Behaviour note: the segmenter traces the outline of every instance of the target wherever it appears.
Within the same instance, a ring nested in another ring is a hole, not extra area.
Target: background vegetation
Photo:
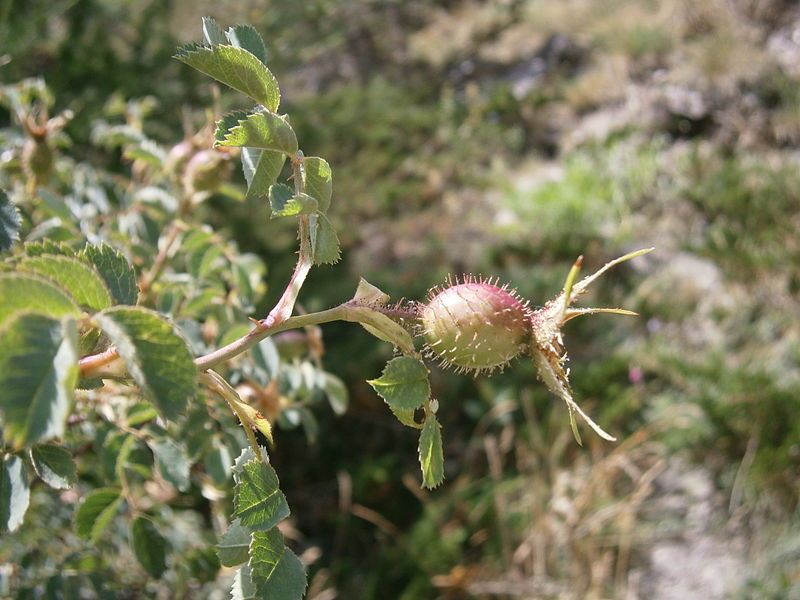
[[[348,299],[361,275],[396,297],[419,299],[450,272],[499,275],[536,304],[556,294],[574,257],[583,253],[589,270],[630,249],[653,245],[658,251],[613,273],[594,291],[596,304],[633,308],[640,319],[609,317],[571,323],[566,330],[576,396],[620,442],[612,445],[586,435],[583,449],[573,443],[564,408],[537,382],[532,365],[523,362],[490,379],[432,373],[445,435],[446,484],[432,493],[420,491],[415,437],[395,422],[364,381],[377,375],[391,352],[345,324],[323,327],[324,368],[344,379],[352,400],[344,417],[314,405],[311,427],[278,430],[272,458],[293,512],[283,532],[310,572],[309,598],[729,598],[800,598],[800,242],[800,86],[800,9],[790,0],[677,0],[426,2],[290,0],[224,2],[79,0],[10,2],[0,7],[0,79],[5,85],[40,76],[53,96],[53,110],[74,112],[59,141],[58,159],[83,176],[80,194],[116,194],[141,175],[102,127],[129,124],[168,148],[206,123],[209,105],[224,113],[240,100],[170,58],[178,44],[195,38],[201,15],[211,14],[224,23],[250,22],[264,35],[293,125],[308,152],[326,157],[333,167],[336,204],[330,215],[340,233],[344,261],[315,270],[300,299],[305,309],[318,310]],[[94,551],[68,532],[81,486],[60,494],[34,485],[35,519],[0,541],[0,594],[57,595],[77,571],[90,576],[73,583],[90,596],[171,596],[176,578],[146,583],[112,531]],[[275,301],[293,265],[294,230],[240,199],[244,178],[236,171],[229,185],[206,202],[204,219],[265,263],[267,291],[251,314],[260,315]],[[230,583],[191,535],[215,523],[196,524],[193,508],[172,503],[166,535],[191,566],[181,581],[186,592],[224,598]],[[18,170],[23,137],[11,109],[0,111],[0,181],[5,188]],[[113,566],[101,565],[104,545],[118,556]]]

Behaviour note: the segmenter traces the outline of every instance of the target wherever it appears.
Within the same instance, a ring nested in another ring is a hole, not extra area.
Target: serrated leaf
[[[249,565],[243,565],[236,572],[231,589],[231,600],[256,600],[257,596],[255,585],[252,579]]]
[[[281,152],[244,147],[242,151],[242,158],[243,168],[248,185],[246,199],[251,200],[268,197],[270,187],[275,183],[282,170],[287,156]]]
[[[236,126],[229,130],[223,141],[215,143],[219,146],[244,146],[282,152],[290,156],[296,155],[298,148],[298,143],[295,133],[285,116],[280,116],[270,112],[257,112],[249,115]]]
[[[148,518],[141,516],[134,519],[131,525],[131,542],[134,553],[140,564],[149,575],[157,579],[161,577],[167,568],[166,559],[168,544],[166,539],[161,535],[153,522]]]
[[[17,270],[34,274],[48,279],[69,293],[81,307],[91,311],[99,311],[112,305],[112,297],[102,278],[94,269],[79,259],[65,256],[42,255],[34,257],[25,257],[17,263]]]
[[[420,434],[419,443],[419,457],[424,487],[432,489],[441,484],[444,478],[444,471],[441,429],[439,422],[434,414],[428,414]]]
[[[209,16],[204,16],[202,19],[202,28],[205,40],[208,45],[225,44],[227,43],[226,36],[213,18]]]
[[[307,584],[307,580],[304,566],[293,552],[285,546],[282,534],[276,527],[270,531],[254,532],[250,548],[250,575],[260,598],[279,598],[283,600],[301,600],[304,596]]]
[[[342,415],[346,413],[349,401],[349,394],[345,383],[337,377],[327,372],[324,377],[325,386],[324,387],[330,406],[336,415]]]
[[[297,194],[290,188],[283,184],[274,184],[269,189],[269,196],[272,218],[291,216],[295,216],[301,214],[310,214],[317,210],[317,201],[313,198],[305,194]]]
[[[254,530],[266,530],[273,527],[282,520],[289,516],[290,512],[284,494],[280,491],[278,478],[273,468],[263,460],[254,457],[249,461],[242,463],[240,457],[234,469],[234,477],[236,481],[234,500],[234,516],[239,517],[242,524]]]
[[[89,540],[93,543],[97,542],[105,529],[117,514],[118,508],[122,501],[122,497],[118,488],[98,488],[89,493],[77,509],[75,517],[75,529],[78,536]]]
[[[76,465],[70,453],[63,447],[52,444],[45,445],[34,445],[29,452],[32,464],[37,475],[49,486],[56,489],[66,489],[75,484],[77,480]]]
[[[237,25],[228,29],[225,33],[227,39],[233,46],[245,49],[255,56],[263,63],[267,63],[267,50],[262,38],[256,29],[249,25]]]
[[[167,436],[148,441],[148,444],[153,452],[161,475],[177,489],[182,492],[188,491],[190,481],[190,461],[185,446]]]
[[[314,265],[329,264],[333,264],[339,261],[341,257],[340,246],[337,234],[330,222],[324,214],[318,214],[316,218],[315,234],[312,242],[314,261]]]
[[[380,378],[367,381],[373,388],[391,407],[406,411],[418,409],[430,397],[430,385],[428,379],[428,371],[423,362],[418,359],[407,356],[401,356],[393,359],[387,364]]]
[[[219,143],[223,142],[231,129],[238,126],[240,121],[246,119],[248,115],[247,111],[237,110],[226,114],[216,122],[215,129],[215,142]]]
[[[105,283],[116,304],[129,305],[135,305],[138,299],[138,289],[135,270],[122,253],[105,242],[102,242],[98,245],[87,245],[82,252],[82,256],[93,265],[95,269]]]
[[[3,460],[0,475],[0,531],[14,532],[22,523],[29,504],[30,492],[23,461],[15,455],[7,454]]]
[[[185,341],[179,334],[174,325],[156,312],[140,307],[114,307],[94,316],[97,323],[117,348],[135,382],[139,385],[145,395],[158,409],[161,414],[169,419],[176,419],[184,409],[188,401],[194,397],[197,389],[197,374],[192,355]]]
[[[69,315],[79,316],[82,312],[76,302],[65,292],[49,281],[37,276],[19,273],[0,273],[0,320],[0,325],[4,324],[6,320],[19,311],[24,311],[40,313],[51,317],[58,318]]]
[[[268,68],[256,56],[244,49],[226,45],[214,45],[209,47],[196,44],[190,44],[178,50],[174,58],[200,71],[222,83],[248,96],[274,113],[278,110],[280,102],[280,92],[277,80]]]
[[[43,254],[47,254],[69,256],[75,256],[75,251],[65,243],[48,239],[43,239],[31,242],[26,242],[23,246],[23,253],[27,256],[38,256]]]
[[[252,534],[250,529],[242,525],[240,519],[235,519],[231,524],[226,532],[222,536],[217,547],[217,554],[222,565],[228,567],[236,566],[247,561]]]
[[[11,201],[5,191],[0,190],[0,251],[9,250],[14,242],[19,241],[19,233],[21,226],[21,219],[19,211],[15,204]]]
[[[306,157],[303,161],[303,166],[305,174],[305,184],[304,189],[310,195],[316,198],[319,204],[319,211],[323,213],[327,212],[330,206],[332,194],[332,172],[330,166],[326,160],[318,157]]]
[[[5,440],[17,448],[62,435],[78,378],[78,343],[75,322],[70,318],[61,322],[39,314],[22,313],[8,320],[0,330],[0,391],[0,410],[3,414]]]

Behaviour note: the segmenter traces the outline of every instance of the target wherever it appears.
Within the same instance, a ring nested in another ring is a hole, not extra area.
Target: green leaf
[[[66,489],[75,484],[77,480],[76,465],[71,455],[65,448],[52,444],[36,445],[29,450],[31,460],[36,474],[49,486],[56,489]]]
[[[307,580],[304,566],[293,552],[285,546],[282,534],[276,527],[269,531],[254,532],[250,548],[250,573],[260,598],[274,598],[284,600],[301,600],[304,596],[307,584]]]
[[[434,414],[428,414],[420,434],[419,445],[419,458],[422,472],[423,486],[429,489],[433,489],[442,483],[444,476],[443,453],[442,447],[441,428],[439,422]]]
[[[103,280],[93,268],[78,259],[65,256],[42,255],[35,257],[26,257],[18,262],[17,267],[19,271],[29,272],[49,279],[70,294],[82,308],[92,311],[99,311],[112,305],[112,297]]]
[[[314,213],[318,209],[317,201],[312,197],[305,194],[295,194],[293,190],[284,184],[273,184],[269,190],[269,195],[272,218]]]
[[[283,168],[286,158],[282,152],[249,148],[244,147],[242,151],[242,160],[244,173],[248,184],[246,199],[251,200],[263,198],[268,196],[270,187],[275,183]]]
[[[0,391],[0,408],[4,417],[4,434],[7,441],[16,447],[20,447],[63,435],[78,376],[78,343],[75,322],[70,319],[60,322],[38,314],[22,313],[6,322],[0,331]]]
[[[215,143],[219,143],[223,142],[231,129],[238,126],[240,121],[246,119],[249,113],[242,110],[237,110],[226,114],[222,118],[216,122],[215,133]]]
[[[147,442],[153,452],[161,475],[181,492],[187,491],[190,483],[190,461],[185,447],[180,443],[168,437],[161,437]]]
[[[251,572],[249,565],[242,565],[237,571],[235,575],[231,590],[231,600],[256,600],[258,596],[254,583],[252,579]]]
[[[31,275],[18,273],[0,273],[0,319],[0,326],[16,312],[23,311],[41,313],[56,318],[71,315],[77,316],[81,314],[81,310],[71,297],[52,283],[39,277]]]
[[[242,525],[240,519],[235,519],[220,539],[217,552],[220,562],[223,566],[232,567],[244,563],[248,560],[248,555],[252,534],[250,529]]]
[[[234,516],[239,517],[242,524],[254,530],[265,530],[270,529],[290,514],[289,508],[284,495],[279,488],[279,480],[274,470],[266,461],[266,452],[262,449],[263,455],[261,459],[255,457],[251,449],[246,449],[236,462],[234,470],[234,477],[236,481],[234,497]],[[254,457],[247,461],[250,456]]]
[[[122,501],[122,497],[119,488],[98,488],[89,493],[77,509],[75,517],[75,529],[78,536],[89,540],[93,543],[97,542],[105,529],[117,514],[118,508]]]
[[[271,72],[256,56],[244,49],[226,45],[203,46],[198,44],[190,44],[178,50],[175,58],[226,85],[248,96],[274,113],[278,110],[280,102],[280,92],[277,80]]]
[[[349,400],[349,396],[347,388],[343,381],[337,377],[329,373],[325,373],[325,383],[324,387],[330,406],[336,415],[343,415],[347,411]]]
[[[161,577],[167,568],[166,561],[168,542],[159,532],[154,523],[148,518],[141,516],[133,520],[131,527],[131,541],[134,554],[141,565],[149,575],[157,579]]]
[[[3,460],[0,476],[0,531],[14,532],[22,523],[29,504],[30,494],[27,478],[23,461],[15,455],[7,454]]]
[[[202,27],[205,41],[209,45],[226,44],[227,42],[226,36],[213,18],[208,16],[202,17]]]
[[[255,56],[263,63],[267,63],[267,50],[262,38],[256,29],[249,25],[237,25],[228,29],[225,34],[231,45],[237,47],[245,49]]]
[[[285,116],[280,116],[270,112],[256,112],[249,115],[228,131],[223,141],[216,141],[215,146],[244,146],[282,152],[292,157],[298,152],[298,142],[294,131]]]
[[[321,158],[317,157],[306,157],[303,161],[303,166],[305,174],[305,184],[304,188],[307,193],[317,199],[320,212],[325,213],[329,210],[332,194],[332,172],[328,162]]]
[[[148,399],[153,402],[163,416],[173,420],[179,416],[190,399],[194,398],[197,387],[197,373],[191,352],[173,324],[154,311],[140,307],[115,307],[96,315],[95,319],[117,349],[133,378]]]
[[[21,219],[19,211],[15,204],[11,201],[5,191],[0,190],[0,251],[9,250],[14,242],[19,241],[19,233],[21,226]]]
[[[47,254],[69,256],[75,256],[74,250],[64,242],[56,241],[49,239],[43,239],[30,242],[26,242],[23,246],[23,253],[27,256],[38,256],[43,254]]]
[[[330,222],[324,214],[318,214],[316,220],[315,234],[312,241],[314,261],[314,265],[329,264],[333,264],[339,261],[341,257],[339,239],[333,227]]]
[[[367,381],[392,409],[409,410],[414,410],[420,407],[430,396],[430,385],[428,379],[428,371],[423,362],[418,359],[407,356],[401,356],[393,359],[387,364],[380,378]]]
[[[105,242],[102,242],[98,245],[86,245],[82,252],[82,256],[92,264],[97,272],[104,281],[116,304],[135,305],[138,299],[138,289],[135,271],[122,253]]]

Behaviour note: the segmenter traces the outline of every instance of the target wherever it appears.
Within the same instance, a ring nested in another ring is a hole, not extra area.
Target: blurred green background
[[[240,100],[171,58],[177,45],[199,37],[200,16],[212,15],[222,24],[249,22],[262,33],[303,151],[327,158],[334,171],[334,219],[343,244],[343,262],[314,270],[300,300],[311,311],[347,300],[361,275],[397,298],[420,299],[451,272],[497,275],[538,306],[557,293],[575,256],[583,253],[587,272],[631,249],[653,245],[658,249],[601,279],[586,304],[627,307],[642,313],[635,319],[607,316],[569,323],[566,332],[576,399],[621,441],[612,445],[586,434],[583,449],[573,442],[565,408],[538,382],[530,361],[520,361],[502,374],[474,379],[433,370],[445,440],[446,484],[431,493],[420,491],[415,437],[394,420],[363,380],[377,376],[391,351],[347,324],[324,327],[325,368],[346,380],[353,402],[344,418],[321,412],[316,441],[294,431],[279,433],[273,459],[292,509],[292,538],[311,572],[310,598],[777,598],[800,598],[800,93],[800,7],[791,0],[692,0],[290,1],[5,0],[0,6],[0,82],[41,75],[54,93],[56,109],[75,111],[67,130],[73,156],[110,171],[126,172],[125,160],[90,145],[92,121],[116,99],[154,98],[146,133],[165,145],[181,140],[186,111],[239,106]],[[295,261],[293,225],[254,219],[251,207],[213,198],[211,220],[269,265],[267,301],[275,301]],[[0,127],[12,118],[0,111]]]

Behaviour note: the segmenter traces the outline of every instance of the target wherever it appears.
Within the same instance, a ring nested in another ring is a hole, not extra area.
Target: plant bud
[[[232,166],[228,157],[213,150],[204,150],[197,153],[191,158],[186,166],[185,175],[185,183],[190,191],[197,192],[212,192],[217,190],[221,184],[229,178],[232,170]]]
[[[459,371],[490,371],[498,367],[502,368],[527,348],[531,333],[530,313],[525,302],[521,301],[515,291],[495,285],[489,281],[480,281],[469,278],[464,282],[431,291],[428,303],[420,308],[420,318],[423,328],[423,333],[429,353],[439,358],[444,366],[454,366]]]
[[[45,138],[39,139],[28,139],[23,146],[22,155],[22,165],[25,172],[29,177],[34,177],[41,182],[46,181],[50,174],[52,169],[54,160],[53,153]]]

